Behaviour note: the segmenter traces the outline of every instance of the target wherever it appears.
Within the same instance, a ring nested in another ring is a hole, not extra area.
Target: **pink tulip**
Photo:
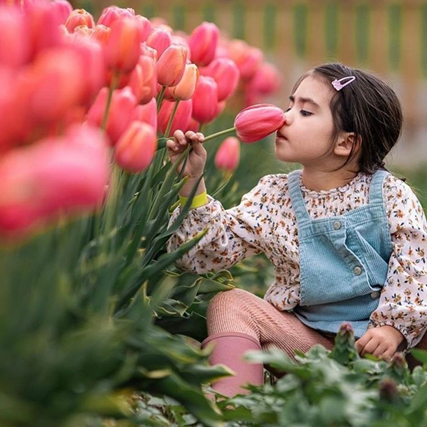
[[[12,67],[18,67],[26,63],[29,58],[29,44],[27,34],[27,29],[25,25],[23,17],[18,8],[12,7],[0,6],[0,65],[4,65]]]
[[[153,28],[150,34],[147,39],[146,44],[150,47],[156,50],[157,54],[157,58],[160,58],[164,51],[170,46],[171,46],[172,40],[171,36],[169,32],[161,28]]]
[[[0,179],[2,183],[2,190],[0,194],[0,233],[9,238],[23,237],[34,228],[43,225],[57,218],[62,212],[71,213],[77,213],[95,209],[103,200],[109,173],[109,160],[105,139],[97,129],[87,127],[71,130],[64,138],[46,139],[27,147],[13,150],[0,160]]]
[[[71,33],[73,33],[76,27],[81,26],[86,26],[89,28],[95,28],[95,23],[93,17],[90,13],[83,9],[74,9],[69,15],[65,23],[67,30]]]
[[[138,62],[140,54],[140,45],[143,40],[143,32],[139,21],[134,18],[123,18],[113,22],[111,26],[111,33],[105,48],[105,55],[107,66],[121,73],[128,73],[132,71]]]
[[[209,66],[201,70],[202,74],[212,77],[216,81],[218,88],[218,101],[220,102],[229,98],[235,91],[239,83],[240,73],[236,64],[231,59],[225,58],[215,58]]]
[[[111,27],[112,23],[117,20],[123,18],[131,18],[135,16],[135,11],[130,8],[122,8],[115,6],[111,6],[104,8],[97,22],[98,25],[101,24],[108,27]]]
[[[149,19],[140,15],[136,15],[135,18],[139,24],[141,29],[142,35],[142,42],[145,42],[151,32],[151,23]]]
[[[214,159],[215,164],[218,169],[223,170],[229,172],[233,172],[237,167],[239,163],[240,157],[240,141],[235,137],[229,137],[225,139],[220,145]]]
[[[285,116],[284,111],[275,105],[267,104],[257,104],[244,109],[236,116],[234,124],[238,138],[243,142],[250,143],[258,141],[266,137],[281,127],[285,122]]]
[[[230,58],[234,61],[239,69],[241,78],[244,80],[249,80],[255,73],[261,64],[263,60],[263,55],[260,49],[250,46],[245,42],[241,40],[232,40],[229,45]]]
[[[133,91],[137,99],[138,103],[144,104],[150,101],[153,97],[157,95],[157,81],[156,64],[154,59],[150,55],[146,54],[144,48],[143,53],[140,57],[138,64],[132,72],[130,77],[129,84]]]
[[[157,107],[156,98],[152,98],[149,102],[142,105],[138,105],[135,109],[133,115],[133,120],[141,121],[150,125],[155,129],[157,129]]]
[[[250,89],[260,94],[267,95],[275,92],[280,89],[281,81],[281,76],[279,72],[276,67],[271,64],[267,63],[263,63],[258,69],[253,76],[249,82]]]
[[[121,137],[118,142],[115,149],[115,160],[120,167],[132,173],[140,173],[150,165],[154,157],[157,145],[156,129],[146,123],[137,121],[133,121]]]
[[[188,41],[188,36],[184,33],[178,32],[174,32],[171,36],[171,44],[175,45],[179,45],[185,47],[187,51],[187,61],[191,61],[191,54],[190,47]]]
[[[219,29],[214,23],[203,22],[202,24],[195,28],[189,39],[189,43],[192,61],[199,66],[206,66],[214,59],[219,35]]]
[[[163,52],[156,65],[157,79],[159,84],[163,86],[176,86],[180,81],[184,73],[187,56],[187,50],[182,46],[172,45]]]
[[[200,75],[197,86],[192,99],[193,101],[193,108],[192,117],[200,123],[208,123],[218,116],[218,101],[217,103],[218,96],[217,83],[210,77]]]
[[[34,119],[35,123],[39,122],[48,123],[53,121],[60,120],[69,109],[82,102],[85,90],[85,72],[84,65],[79,56],[76,52],[70,49],[62,49],[56,48],[43,51],[38,56],[30,68],[28,68],[26,77],[28,83],[27,102],[30,114]]]
[[[198,67],[194,64],[186,64],[183,76],[179,83],[171,89],[172,93],[175,99],[180,100],[187,100],[192,98],[196,88],[199,76],[199,72]]]
[[[36,1],[29,3],[24,3],[23,6],[24,12],[23,16],[24,20],[24,25],[26,29],[25,34],[29,42],[30,58],[34,58],[38,53],[48,48],[59,46],[62,42],[62,34],[60,28],[62,21],[62,12],[57,8],[51,6],[51,2],[47,1]]]
[[[135,108],[137,104],[136,98],[132,92],[131,88],[127,86],[124,88],[113,92],[106,128],[106,131],[110,139],[111,145],[115,145],[120,137],[129,125]],[[99,93],[88,113],[87,118],[88,123],[97,126],[101,126],[107,102],[108,92],[108,88],[103,88]]]
[[[111,28],[101,24],[99,24],[95,26],[95,27],[91,38],[96,41],[101,45],[101,47],[105,48],[108,42],[109,38],[111,34]]]
[[[188,131],[199,132],[200,128],[200,123],[195,120],[195,119],[191,117],[188,125],[186,129]]]
[[[192,111],[192,99],[180,102],[176,111],[168,136],[173,134],[177,130],[187,131],[190,122]],[[175,103],[170,101],[164,100],[158,115],[158,128],[162,134],[165,134]]]
[[[58,16],[60,16],[60,20],[61,24],[65,24],[69,16],[73,10],[73,8],[71,4],[66,0],[53,0],[51,3],[51,7],[57,9]]]

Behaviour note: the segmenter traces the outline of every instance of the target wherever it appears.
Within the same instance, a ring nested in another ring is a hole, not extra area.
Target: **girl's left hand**
[[[368,329],[366,333],[358,340],[356,342],[356,348],[360,355],[371,354],[385,360],[390,360],[399,348],[405,339],[403,335],[398,330],[391,326],[382,326],[379,327]]]

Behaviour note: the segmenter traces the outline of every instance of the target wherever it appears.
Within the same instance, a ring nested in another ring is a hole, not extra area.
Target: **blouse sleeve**
[[[378,308],[371,315],[372,326],[380,326],[387,325],[395,327],[405,336],[408,348],[414,347],[421,339],[427,328],[427,262],[426,258],[427,248],[427,228],[425,214],[419,201],[409,186],[397,178],[389,177],[385,183],[384,192],[393,248],[389,264],[387,278],[382,291]]]
[[[177,249],[180,245],[194,237],[207,228],[207,232],[198,243],[177,262],[177,266],[184,270],[196,272],[201,274],[228,268],[245,258],[263,251],[264,243],[262,238],[268,234],[269,221],[265,221],[265,202],[267,195],[271,190],[270,182],[272,176],[266,176],[260,180],[257,186],[250,192],[244,196],[238,206],[228,210],[223,208],[220,202],[210,197],[208,204],[195,209],[190,210],[180,227],[171,237],[168,242],[168,252]],[[173,224],[180,212],[179,206],[173,213],[169,224]]]

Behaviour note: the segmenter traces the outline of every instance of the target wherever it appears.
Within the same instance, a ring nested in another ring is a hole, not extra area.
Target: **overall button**
[[[333,226],[335,230],[339,230],[341,227],[341,222],[339,221],[335,221],[333,224]]]
[[[362,268],[360,266],[356,266],[353,270],[354,274],[358,276],[362,273]]]
[[[379,298],[380,294],[380,292],[376,291],[372,291],[370,295],[372,299],[375,299]]]

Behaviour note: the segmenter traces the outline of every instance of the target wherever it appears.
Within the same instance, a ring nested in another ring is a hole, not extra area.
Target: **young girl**
[[[208,312],[208,337],[202,344],[215,343],[210,363],[222,363],[230,367],[237,375],[216,382],[214,389],[228,396],[247,391],[241,387],[247,383],[262,384],[262,366],[244,363],[242,356],[247,350],[279,347],[292,358],[296,349],[305,352],[316,343],[330,349],[341,322],[350,322],[354,328],[358,353],[389,359],[396,353],[416,346],[427,349],[427,339],[422,339],[427,326],[427,278],[426,274],[427,230],[425,215],[419,201],[407,184],[385,170],[383,160],[401,136],[402,114],[400,104],[393,90],[374,75],[338,64],[327,64],[309,71],[298,80],[293,89],[284,125],[276,132],[275,151],[278,160],[302,164],[302,169],[291,173],[264,176],[253,190],[244,196],[239,206],[225,211],[219,202],[206,195],[205,183],[201,181],[188,216],[169,242],[171,251],[207,227],[209,231],[196,246],[179,261],[181,269],[204,273],[230,267],[244,258],[264,251],[274,266],[276,279],[261,299],[241,289],[220,293],[212,299]],[[189,143],[193,147],[183,173],[190,178],[181,193],[185,201],[204,169],[206,158],[202,134],[177,132],[167,145],[172,163]]]

